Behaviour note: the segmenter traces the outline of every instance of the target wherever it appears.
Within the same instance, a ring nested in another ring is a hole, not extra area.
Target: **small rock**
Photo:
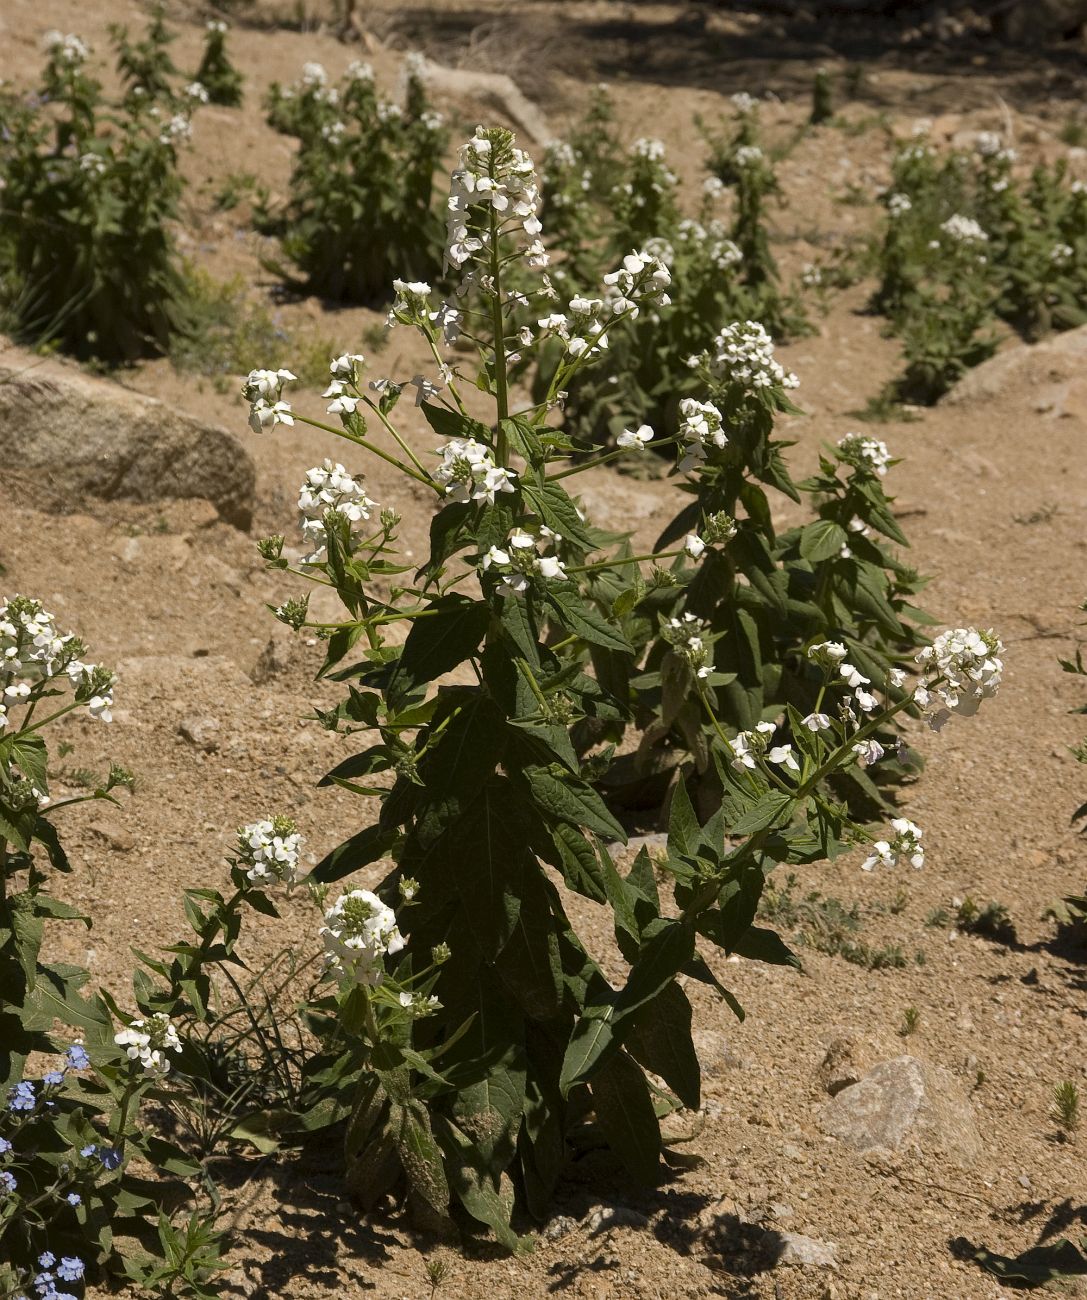
[[[643,1214],[625,1206],[602,1206],[592,1211],[583,1221],[583,1225],[591,1235],[621,1227],[644,1228],[648,1226],[649,1219]]]
[[[550,1220],[543,1229],[542,1235],[546,1240],[553,1241],[560,1239],[576,1229],[578,1225],[576,1220],[572,1217],[567,1215],[557,1215]]]
[[[213,752],[219,748],[218,734],[221,728],[219,720],[213,717],[193,717],[184,718],[178,725],[178,733],[187,741],[207,753]]]
[[[977,1158],[981,1150],[981,1140],[970,1104],[948,1072],[926,1064],[914,1056],[904,1055],[874,1066],[859,1082],[841,1091],[822,1109],[818,1120],[823,1131],[864,1152],[878,1146],[896,1151],[909,1142],[925,1149],[938,1148],[967,1164]]]
[[[857,1060],[858,1052],[856,1041],[852,1037],[845,1036],[832,1039],[818,1071],[818,1076],[823,1087],[831,1096],[835,1096],[844,1089],[860,1081],[862,1072]]]
[[[775,1262],[777,1266],[791,1267],[837,1268],[837,1244],[820,1241],[801,1234],[781,1233],[777,1257]]]
[[[110,819],[101,818],[90,824],[89,829],[103,840],[114,850],[125,853],[130,852],[135,846],[135,838],[124,826]]]

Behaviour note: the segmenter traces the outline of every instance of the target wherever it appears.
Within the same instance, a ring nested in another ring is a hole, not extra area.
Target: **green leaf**
[[[626,1049],[645,1068],[662,1078],[688,1109],[697,1110],[700,1105],[700,1067],[692,1039],[692,1010],[689,1000],[680,985],[673,981],[667,985],[647,1007],[627,1040]]]
[[[776,790],[771,790],[759,798],[757,803],[740,817],[730,828],[731,834],[737,837],[751,835],[777,823],[791,807],[795,798],[787,792]]]
[[[546,591],[546,601],[555,613],[558,624],[593,645],[628,654],[633,654],[633,648],[619,630],[607,622],[596,608],[583,599],[573,583],[567,586],[551,584]]]
[[[398,839],[398,832],[394,829],[385,829],[375,823],[359,832],[330,852],[312,871],[311,877],[315,882],[326,883],[334,882],[387,855]]]
[[[550,482],[540,485],[526,480],[521,486],[522,496],[528,508],[538,515],[543,523],[586,552],[594,550],[593,539],[581,518],[571,497],[558,483]]]
[[[846,532],[838,523],[827,519],[821,519],[802,527],[800,534],[799,549],[802,557],[812,563],[817,563],[838,556],[848,540]]]
[[[771,964],[790,966],[796,969],[802,969],[802,963],[795,953],[789,948],[775,931],[766,928],[751,926],[732,948],[733,952],[743,957]]]
[[[654,1184],[659,1174],[661,1143],[660,1129],[647,1082],[641,1068],[625,1053],[619,1052],[598,1071],[592,1082],[593,1101],[598,1123],[610,1147],[632,1178],[643,1184]]]
[[[560,1079],[560,1086],[565,1094],[577,1083],[587,1081],[622,1045],[626,1035],[632,1031],[639,1011],[662,991],[694,954],[693,929],[677,919],[658,922],[636,958],[625,985],[612,1000],[588,1006],[575,1027],[565,1054]]]
[[[40,734],[32,733],[26,735],[13,737],[10,748],[10,758],[34,787],[44,791],[48,789],[48,760],[45,742]]]
[[[610,813],[601,798],[591,786],[554,765],[549,767],[529,766],[522,770],[538,809],[547,816],[576,827],[594,832],[608,839],[626,842],[626,832]]]
[[[512,1187],[505,1193],[501,1181],[484,1168],[475,1145],[461,1129],[443,1116],[435,1115],[436,1134],[447,1156],[449,1175],[455,1194],[473,1218],[491,1228],[500,1244],[512,1253],[518,1253],[529,1247],[531,1239],[521,1239],[510,1226],[513,1203]]]
[[[433,682],[474,655],[489,626],[491,611],[487,603],[452,594],[438,598],[426,607],[427,615],[415,619],[388,685],[387,695],[394,708],[401,704],[415,688]]]
[[[492,436],[491,429],[486,425],[462,413],[450,410],[443,406],[424,402],[420,408],[426,420],[438,435],[447,440],[456,438],[473,439],[487,446],[491,444]]]

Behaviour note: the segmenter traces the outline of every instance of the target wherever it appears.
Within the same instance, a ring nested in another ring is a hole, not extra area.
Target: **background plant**
[[[297,86],[285,90],[274,86],[269,95],[269,122],[300,139],[300,148],[281,225],[284,252],[304,276],[311,291],[333,299],[367,303],[381,302],[394,275],[419,280],[439,272],[441,259],[441,219],[434,205],[434,180],[447,142],[442,119],[428,104],[420,64],[409,63],[405,107],[377,99],[370,65],[352,63],[341,87],[330,86],[322,66],[308,63]]]
[[[547,279],[530,294],[505,289],[506,270],[522,258],[522,272],[544,265],[535,170],[504,129],[477,130],[452,177],[446,257],[489,310],[434,303],[428,284],[398,282],[392,319],[420,331],[436,359],[436,379],[413,379],[422,412],[444,445],[428,470],[392,419],[405,384],[385,377],[364,386],[355,353],[332,362],[331,425],[303,414],[283,397],[289,369],[253,371],[246,386],[254,430],[306,422],[388,462],[436,497],[428,555],[410,577],[398,544],[399,516],[369,499],[363,479],[330,460],[308,472],[299,497],[304,555],[293,565],[281,535],[260,545],[271,566],[335,587],[348,613],[336,624],[311,621],[305,598],[291,597],[276,612],[289,625],[318,632],[329,644],[323,675],[346,684],[346,699],[318,716],[328,728],[374,732],[374,742],[336,766],[327,780],[381,800],[381,814],[316,867],[314,881],[329,884],[387,856],[395,865],[375,891],[348,890],[327,909],[323,935],[337,1029],[363,1067],[345,1136],[348,1187],[367,1204],[387,1189],[402,1188],[420,1221],[436,1226],[486,1224],[509,1249],[520,1245],[510,1220],[516,1204],[542,1217],[572,1148],[605,1142],[635,1178],[651,1182],[659,1171],[662,1113],[699,1103],[699,1080],[681,974],[709,984],[739,1013],[697,944],[781,963],[795,960],[777,936],[752,924],[771,864],[819,861],[866,834],[827,793],[827,780],[848,765],[878,762],[877,732],[914,701],[940,723],[950,710],[971,714],[1000,681],[999,642],[968,628],[945,634],[919,655],[920,693],[905,693],[897,676],[876,684],[884,701],[866,709],[844,646],[822,641],[805,647],[831,712],[806,721],[786,710],[793,739],[782,744],[774,722],[733,737],[715,726],[712,752],[722,795],[703,825],[680,784],[672,801],[667,856],[656,870],[644,850],[622,877],[604,845],[624,832],[593,787],[613,761],[607,745],[579,755],[571,731],[584,720],[623,720],[630,706],[589,652],[606,651],[630,673],[636,654],[623,629],[627,614],[648,614],[657,591],[692,585],[705,552],[732,544],[720,522],[672,547],[642,556],[585,520],[563,482],[585,464],[569,462],[570,441],[547,421],[557,395],[637,313],[664,306],[670,274],[652,253],[628,253],[606,280],[611,299],[578,300],[556,313]],[[613,985],[571,924],[546,866],[560,871],[567,888],[609,907],[630,975]],[[510,408],[509,355],[552,336],[565,344],[548,396],[521,412]],[[467,381],[490,400],[491,423],[472,415],[459,371],[440,351],[451,328],[480,348],[480,370]],[[874,840],[865,867],[922,861],[918,828],[903,820],[887,840]],[[712,722],[715,679],[707,641],[689,634],[683,646],[697,695]],[[610,581],[624,591],[610,608],[592,588]],[[408,623],[407,639],[385,637],[394,622]]]
[[[213,19],[207,23],[205,47],[200,65],[195,75],[195,82],[204,87],[211,103],[235,108],[241,104],[243,79],[239,71],[231,64],[226,49],[226,35],[228,28],[224,21]]]
[[[85,660],[86,648],[74,635],[62,633],[38,601],[15,595],[0,605],[0,1048],[0,1295],[14,1296],[34,1286],[37,1294],[63,1295],[86,1275],[122,1274],[142,1283],[154,1274],[173,1285],[208,1272],[207,1254],[216,1236],[206,1212],[200,1247],[205,1262],[197,1269],[191,1252],[162,1256],[175,1208],[195,1196],[185,1180],[198,1178],[200,1167],[142,1121],[141,1106],[168,1095],[169,1056],[182,1048],[168,1017],[125,1018],[115,1034],[118,1009],[107,993],[87,995],[88,970],[48,959],[42,951],[51,922],[92,923],[52,891],[72,868],[57,831],[67,808],[92,800],[116,800],[113,791],[132,782],[130,774],[115,766],[94,786],[71,793],[53,791],[45,731],[78,709],[103,722],[111,721],[113,673]]]
[[[0,165],[0,242],[14,331],[29,342],[53,341],[76,355],[116,363],[164,350],[184,318],[184,287],[170,225],[176,216],[181,184],[177,171],[177,151],[190,134],[189,119],[183,112],[166,113],[145,96],[132,97],[121,111],[109,108],[102,99],[100,85],[86,73],[87,47],[75,36],[52,33],[41,96],[21,101],[12,95],[0,101],[0,119],[8,142]]]

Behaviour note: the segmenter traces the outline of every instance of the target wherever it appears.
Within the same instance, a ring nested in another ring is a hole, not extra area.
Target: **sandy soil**
[[[555,1212],[579,1220],[601,1205],[621,1211],[595,1228],[557,1223],[527,1258],[472,1257],[414,1239],[395,1216],[358,1219],[322,1160],[254,1166],[235,1197],[237,1234],[223,1295],[420,1297],[429,1294],[423,1257],[440,1254],[451,1270],[439,1296],[645,1298],[710,1296],[862,1300],[1001,1296],[998,1283],[958,1257],[957,1238],[1015,1255],[1050,1231],[1076,1231],[1087,1219],[1082,1146],[1057,1141],[1049,1112],[1053,1084],[1085,1077],[1084,954],[1057,944],[1045,905],[1085,884],[1087,848],[1068,823],[1086,783],[1066,747],[1080,738],[1083,688],[1056,664],[1075,647],[1078,602],[1086,595],[1084,421],[1043,416],[1009,393],[983,405],[926,410],[916,421],[877,428],[903,462],[891,480],[919,570],[934,575],[926,604],[944,621],[997,627],[1008,645],[1006,686],[977,720],[919,740],[929,766],[905,795],[906,812],[926,828],[927,867],[908,876],[862,875],[856,857],[802,872],[801,886],[859,905],[865,942],[901,946],[908,966],[874,973],[806,948],[804,974],[739,962],[722,972],[749,1012],[743,1026],[694,986],[706,1104],[673,1178],[654,1190],[632,1191],[592,1160],[572,1169]],[[65,837],[77,865],[65,895],[96,917],[92,934],[60,933],[57,949],[123,991],[131,965],[128,946],[168,943],[181,931],[180,888],[218,883],[234,827],[268,810],[289,811],[305,830],[314,860],[371,816],[354,796],[314,786],[349,744],[303,719],[328,693],[311,682],[320,651],[287,636],[264,608],[286,588],[265,574],[252,542],[198,503],[150,509],[74,501],[65,515],[43,515],[0,476],[0,559],[5,589],[36,593],[122,674],[114,728],[72,723],[73,761],[92,768],[112,757],[138,771],[139,787],[121,810],[77,810]],[[737,88],[776,96],[766,120],[783,134],[804,122],[812,69],[859,55],[849,30],[814,32],[712,14],[702,29],[674,6],[597,3],[490,5],[374,6],[373,28],[395,47],[420,43],[435,57],[529,72],[536,52],[544,106],[559,127],[584,104],[587,80],[613,80],[624,133],[660,135],[684,178],[699,179],[702,147],[690,125],[693,112],[714,116]],[[1067,152],[1055,134],[1084,85],[1068,55],[1001,58],[982,42],[902,44],[900,29],[869,33],[867,100],[845,110],[855,123],[880,114],[901,134],[921,115],[937,118],[937,135],[1010,125],[1027,157]],[[274,302],[244,210],[216,214],[210,197],[230,172],[258,171],[276,194],[287,182],[292,144],[263,125],[259,90],[316,57],[336,73],[360,52],[319,31],[238,28],[231,47],[247,79],[245,107],[198,114],[182,236],[193,258],[218,277],[240,272]],[[817,1072],[830,1041],[851,1036],[865,1065],[909,1051],[949,1071],[971,1102],[984,1143],[981,1157],[962,1166],[928,1150],[861,1157],[820,1133],[815,1116],[827,1099]],[[863,313],[864,287],[836,296],[818,335],[783,350],[806,414],[784,423],[802,469],[898,367],[898,347]],[[886,172],[887,139],[875,122],[867,131],[811,130],[780,168],[788,203],[778,218],[779,249],[790,267],[872,223],[871,205],[840,202],[851,184],[870,196]],[[336,448],[300,428],[252,438],[241,401],[155,362],[116,379],[239,432],[259,462],[256,536],[293,527],[292,501],[304,468]],[[46,28],[78,31],[104,50],[106,22],[141,18],[124,0],[7,0],[0,13],[0,75],[26,82]],[[751,1275],[707,1225],[740,1211],[838,1246],[837,1269],[780,1269]],[[583,480],[594,519],[652,536],[671,512],[671,489],[599,471]],[[1013,945],[970,937],[926,919],[967,895],[1006,904],[1019,936]],[[308,324],[349,351],[378,314],[305,301],[275,303],[290,328]],[[291,903],[280,923],[257,927],[253,947],[314,946],[313,911]],[[371,495],[399,509],[422,538],[427,507],[375,465],[368,468]],[[175,9],[178,63],[196,66],[203,24],[196,10]],[[422,360],[398,334],[374,362],[378,371],[410,376]],[[179,724],[194,717],[217,723],[207,749],[185,740]],[[577,923],[606,949],[606,917],[580,902]],[[380,79],[395,85],[397,55],[378,53]],[[921,1012],[914,1035],[899,1037],[905,1007]],[[470,123],[477,108],[451,106]]]

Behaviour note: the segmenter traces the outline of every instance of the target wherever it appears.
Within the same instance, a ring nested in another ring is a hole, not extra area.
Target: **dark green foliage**
[[[226,51],[226,24],[212,19],[207,26],[207,34],[203,58],[195,76],[195,81],[204,87],[208,94],[210,102],[221,106],[236,107],[242,103],[242,76],[231,63]]]

